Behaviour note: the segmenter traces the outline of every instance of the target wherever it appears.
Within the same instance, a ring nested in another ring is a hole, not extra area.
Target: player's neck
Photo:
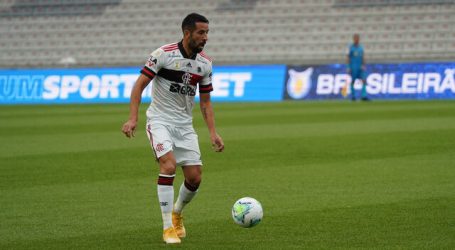
[[[195,53],[189,48],[188,42],[187,42],[184,40],[182,40],[182,44],[185,52],[188,58],[192,58],[193,57]]]

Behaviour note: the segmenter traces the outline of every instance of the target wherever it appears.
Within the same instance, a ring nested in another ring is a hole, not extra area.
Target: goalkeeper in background
[[[365,70],[365,66],[364,51],[363,46],[359,43],[360,39],[359,34],[353,34],[353,44],[350,45],[347,56],[348,72],[351,76],[351,81],[350,85],[351,93],[351,98],[354,102],[356,99],[354,84],[358,78],[362,83],[361,100],[365,101],[369,101],[366,90]]]

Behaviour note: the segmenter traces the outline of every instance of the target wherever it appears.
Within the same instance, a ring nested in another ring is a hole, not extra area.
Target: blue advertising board
[[[455,67],[455,63],[405,63],[401,64],[370,64],[366,66],[365,77],[367,85],[366,89],[369,97],[375,99],[455,99],[455,82],[454,77]],[[350,84],[351,78],[347,72],[345,65],[337,64],[330,65],[304,66],[288,66],[285,86],[284,99],[291,99],[304,100],[311,99],[343,99],[342,89]],[[356,91],[360,91],[362,84],[360,81],[356,81],[354,86]],[[347,97],[351,96],[349,86],[347,89]]]
[[[214,90],[211,95],[213,100],[218,101],[282,101],[283,85],[286,67],[285,65],[264,65],[262,66],[230,66],[214,67],[214,72],[212,80]]]
[[[34,69],[0,70],[0,104],[52,104],[75,103],[122,103],[129,102],[130,93],[139,74],[140,67],[128,67],[126,68],[100,68],[78,69]],[[262,66],[214,66],[212,79],[214,90],[211,94],[214,101],[278,101],[282,100],[283,87],[286,65],[266,65]],[[143,102],[149,102],[151,98],[151,83],[143,93]]]
[[[104,68],[102,69],[42,69],[0,70],[0,104],[50,104],[73,103],[102,103],[127,102],[134,83],[138,76],[138,68]],[[144,91],[144,97],[150,98],[150,91]]]
[[[124,103],[129,102],[130,93],[139,74],[140,67],[126,67],[120,68],[60,69],[34,69],[0,70],[0,104],[52,104],[75,103]],[[252,66],[214,66],[212,79],[214,90],[211,94],[214,101],[279,101],[285,99],[310,100],[321,99],[343,99],[342,89],[350,84],[350,76],[346,72],[346,65],[336,64],[329,65],[301,66],[270,65]],[[445,63],[367,64],[365,77],[367,84],[367,92],[370,98],[377,99],[455,99],[455,63]],[[143,93],[143,102],[149,102],[151,98],[151,84]],[[359,92],[362,84],[356,81],[355,88]],[[346,96],[349,97],[350,87]]]

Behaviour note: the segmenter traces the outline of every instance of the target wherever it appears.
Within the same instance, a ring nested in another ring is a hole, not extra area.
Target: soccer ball
[[[245,197],[240,199],[235,202],[232,208],[232,217],[235,223],[243,227],[247,228],[252,227],[258,224],[262,220],[263,216],[263,210],[261,204],[256,199],[249,197]]]

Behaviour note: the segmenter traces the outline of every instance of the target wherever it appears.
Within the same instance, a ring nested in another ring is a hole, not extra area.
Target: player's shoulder
[[[212,58],[207,55],[204,51],[200,51],[202,52],[198,53],[198,55],[197,59],[203,62],[210,64],[212,64]]]
[[[162,55],[170,53],[175,53],[172,51],[178,50],[178,44],[176,43],[170,43],[172,44],[167,44],[160,47],[156,49],[151,53],[151,57],[157,58],[162,57]]]
[[[159,49],[160,49],[164,52],[170,52],[176,50],[178,50],[179,49],[178,44],[179,43],[170,43],[172,44],[167,44],[160,47]]]

